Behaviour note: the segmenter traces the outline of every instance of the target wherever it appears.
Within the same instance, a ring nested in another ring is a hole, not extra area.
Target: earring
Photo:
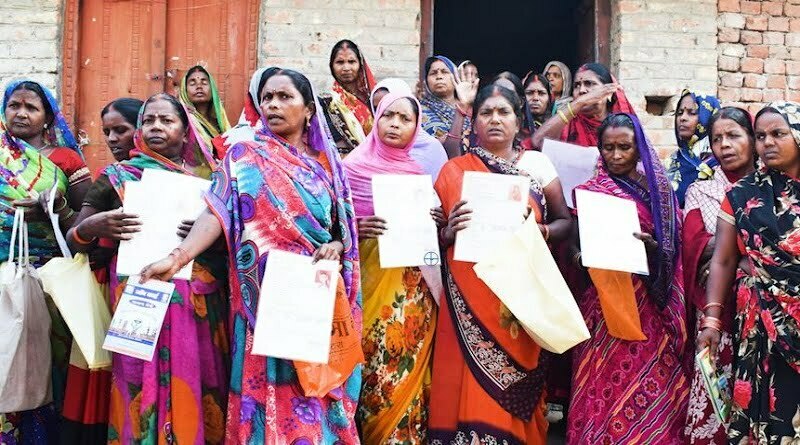
[[[44,125],[44,129],[47,130],[49,126],[46,122]]]

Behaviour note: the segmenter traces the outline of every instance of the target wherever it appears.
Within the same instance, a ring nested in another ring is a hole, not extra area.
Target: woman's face
[[[519,130],[519,121],[515,113],[512,105],[506,98],[498,94],[496,94],[485,100],[478,110],[477,117],[474,123],[474,128],[477,136],[483,147],[490,150],[506,148],[512,144],[515,136]]]
[[[313,110],[305,104],[302,94],[295,86],[291,78],[285,75],[274,75],[267,80],[261,92],[261,102],[260,107],[270,129],[273,133],[285,139],[302,132],[313,115]]]
[[[769,112],[760,116],[755,123],[756,149],[760,158],[768,167],[785,172],[796,168],[800,163],[800,151],[789,126],[785,119],[779,113]]]
[[[382,99],[389,93],[388,89],[384,88],[379,88],[381,89],[376,90],[372,96],[372,106],[373,110],[377,110],[379,104]]]
[[[464,78],[461,80],[468,79],[477,79],[478,77],[478,71],[476,66],[472,64],[467,64],[462,68]]]
[[[186,83],[190,101],[196,105],[209,103],[211,100],[211,91],[210,80],[207,74],[201,70],[196,70],[188,78]]]
[[[401,149],[406,147],[413,142],[413,140],[417,126],[417,121],[418,117],[410,101],[404,97],[395,101],[384,110],[378,121],[378,136],[382,142],[391,147]]]
[[[107,145],[111,151],[116,161],[120,161],[129,159],[129,152],[134,146],[134,140],[135,126],[131,124],[112,106],[102,118],[102,129],[105,139]]]
[[[449,70],[444,62],[437,60],[432,63],[427,75],[427,84],[432,93],[438,97],[443,99],[447,99],[454,96],[455,88],[453,75]]]
[[[741,174],[746,172],[753,168],[754,162],[753,140],[741,126],[735,121],[731,119],[721,118],[716,121],[711,129],[711,148],[723,171],[730,173],[737,173]]]
[[[525,87],[525,94],[526,100],[533,115],[538,117],[544,115],[550,107],[550,98],[544,85],[539,80],[533,80]]]
[[[549,82],[551,86],[553,94],[557,97],[560,97],[563,91],[563,82],[564,84],[563,74],[560,68],[556,65],[552,65],[546,71],[545,75]]]
[[[14,136],[26,141],[43,133],[47,117],[43,101],[41,97],[34,91],[20,89],[12,93],[6,106],[5,117],[8,127],[8,131]]]
[[[639,160],[639,155],[635,140],[635,135],[632,129],[625,127],[609,127],[603,132],[602,141],[601,155],[608,170],[611,174],[618,176],[628,176],[634,171]]]
[[[143,138],[149,148],[159,154],[170,159],[179,157],[187,140],[187,129],[173,103],[165,99],[156,99],[147,104],[142,116],[142,123],[141,127]]]
[[[350,48],[340,48],[337,52],[333,62],[333,74],[336,80],[345,84],[356,81],[360,66],[359,60],[355,52]]]
[[[587,94],[597,88],[601,87],[603,83],[597,74],[589,69],[578,70],[576,74],[573,89],[573,97],[577,99],[580,96]]]
[[[692,96],[687,94],[680,101],[676,110],[675,124],[677,129],[678,136],[685,141],[689,141],[695,133],[699,121],[698,106],[692,98]]]

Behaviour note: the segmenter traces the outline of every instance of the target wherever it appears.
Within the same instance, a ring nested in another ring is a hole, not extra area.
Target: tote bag
[[[0,413],[5,413],[35,409],[52,401],[50,332],[51,322],[44,294],[34,268],[29,261],[29,251],[27,227],[24,221],[24,210],[18,208],[15,213],[8,259],[0,268],[0,326],[4,330],[8,328],[9,337],[0,337]],[[15,263],[15,243],[18,249]]]
[[[588,330],[581,313],[568,287],[555,262],[534,218],[530,216],[522,227],[490,253],[487,258],[474,266],[474,270],[479,278],[496,294],[501,301],[517,319],[528,335],[543,348],[554,353],[562,353],[590,337]]]

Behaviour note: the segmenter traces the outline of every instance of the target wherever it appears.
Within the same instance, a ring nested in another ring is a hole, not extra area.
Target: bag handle
[[[24,210],[18,206],[15,210],[14,218],[9,246],[8,261],[14,263],[18,259],[14,256],[18,253],[15,249],[17,241],[17,237],[20,227],[20,223],[24,217]]]
[[[73,256],[70,251],[64,236],[61,231],[60,225],[58,220],[58,216],[54,211],[54,203],[57,190],[55,185],[51,190],[49,194],[47,214],[48,213],[55,237],[61,251],[63,257],[71,259]]]
[[[21,237],[20,240],[21,247],[20,250],[20,255],[19,266],[20,270],[26,268],[30,265],[29,244],[28,231],[28,224],[23,221],[20,232]]]

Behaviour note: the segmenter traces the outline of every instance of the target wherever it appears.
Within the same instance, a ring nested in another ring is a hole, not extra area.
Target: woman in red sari
[[[548,172],[551,165],[544,156],[539,168],[528,173],[515,166],[522,152],[513,144],[521,122],[522,102],[515,93],[503,87],[487,86],[477,96],[473,113],[473,128],[480,145],[444,165],[435,186],[448,220],[447,226],[441,230],[441,241],[448,257],[445,266],[445,298],[440,307],[435,344],[429,423],[429,440],[432,445],[452,444],[489,443],[516,445],[546,443],[547,422],[544,417],[544,354],[540,359],[541,348],[526,334],[498,298],[477,276],[473,269],[474,263],[453,260],[455,234],[468,225],[470,211],[466,202],[461,199],[463,173],[471,171],[530,176],[532,180],[528,203],[545,238],[553,241],[566,238],[571,230],[569,215],[558,178]]]
[[[687,375],[682,362],[687,340],[682,270],[680,260],[680,212],[674,192],[662,166],[635,116],[621,113],[609,116],[600,127],[598,135],[602,162],[595,177],[578,188],[633,201],[636,205],[642,231],[633,235],[644,242],[648,252],[649,277],[632,274],[620,277],[630,280],[628,305],[621,292],[614,289],[612,305],[607,305],[601,287],[592,284],[578,302],[592,337],[573,350],[573,377],[567,436],[568,442],[578,444],[646,444],[675,445],[682,444],[689,390]],[[638,317],[639,324],[622,324],[613,316],[612,307],[625,314],[627,323]],[[599,276],[590,270],[593,280]],[[636,167],[640,162],[644,171]],[[580,263],[579,252],[575,262]]]
[[[581,66],[575,74],[573,90],[573,101],[562,104],[553,114],[535,133],[531,138],[531,145],[535,149],[540,151],[545,138],[562,140],[571,143],[584,146],[598,146],[597,130],[608,115],[614,113],[628,113],[635,114],[622,89],[617,83],[606,67],[597,63],[588,63]]]
[[[709,123],[710,147],[719,164],[714,169],[714,174],[709,180],[697,181],[688,187],[686,194],[682,249],[686,295],[689,302],[688,314],[689,320],[688,326],[700,328],[700,317],[706,306],[706,287],[711,257],[716,241],[715,236],[720,206],[726,193],[735,182],[754,171],[755,154],[754,149],[755,139],[750,113],[737,107],[725,107],[712,117]],[[726,427],[718,420],[705,387],[702,374],[699,369],[695,369],[691,384],[686,433],[689,444],[713,444],[726,442]],[[724,328],[717,352],[717,369],[721,370],[730,382],[733,357],[732,327],[734,294],[730,292],[722,320]],[[694,361],[693,349],[687,348],[687,360]],[[745,261],[739,269],[747,270]]]

